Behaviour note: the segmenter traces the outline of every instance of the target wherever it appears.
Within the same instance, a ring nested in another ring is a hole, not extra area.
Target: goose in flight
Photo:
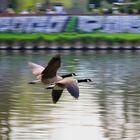
[[[79,80],[71,78],[65,78],[55,83],[55,85],[47,88],[48,89],[52,89],[52,97],[53,103],[57,103],[57,102],[61,96],[64,89],[66,88],[71,95],[72,96],[76,99],[78,99],[79,95],[79,90],[78,83],[85,82],[90,82],[93,80],[89,79],[83,79]]]
[[[57,56],[52,57],[50,61],[49,61],[47,66],[46,67],[45,69],[43,66],[42,66],[35,63],[29,62],[28,65],[30,66],[32,73],[32,74],[36,76],[36,80],[29,82],[29,84],[34,84],[42,82],[43,84],[48,85],[52,84],[60,80],[61,80],[66,77],[76,76],[76,74],[74,73],[72,73],[60,76],[57,74],[57,70],[58,70],[61,64],[61,60],[60,55],[55,55]]]
[[[45,68],[37,64],[30,62],[28,63],[31,68],[32,73],[36,76],[36,80],[29,82],[29,84],[34,84],[42,82],[43,84],[47,85],[47,89],[52,89],[52,97],[53,103],[56,103],[59,99],[60,98],[63,91],[66,88],[71,95],[72,96],[77,99],[78,99],[79,95],[79,90],[78,83],[83,82],[89,82],[92,80],[90,79],[85,79],[79,80],[71,78],[68,77],[75,76],[77,75],[74,73],[72,73],[60,76],[57,74],[57,70],[58,70],[61,64],[61,60],[60,55],[57,55],[53,57],[52,58],[48,63],[48,64]]]

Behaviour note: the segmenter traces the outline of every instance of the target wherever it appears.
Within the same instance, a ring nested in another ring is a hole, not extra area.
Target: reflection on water
[[[61,73],[65,73],[74,72],[78,74],[78,78],[92,78],[94,82],[89,84],[85,83],[80,83],[80,96],[79,100],[74,100],[65,90],[60,100],[57,104],[52,104],[50,90],[46,90],[41,86],[28,85],[27,82],[33,79],[33,77],[27,65],[28,60],[45,66],[50,58],[57,52],[0,52],[0,126],[0,140],[29,140],[33,139],[40,140],[65,140],[69,139],[74,140],[123,140],[121,139],[130,140],[138,140],[140,137],[140,63],[140,52],[96,52],[61,52],[62,56],[62,66],[59,71]]]

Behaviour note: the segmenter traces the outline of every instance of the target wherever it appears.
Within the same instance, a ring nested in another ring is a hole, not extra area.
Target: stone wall
[[[66,42],[53,42],[41,41],[37,40],[39,41],[0,41],[0,50],[140,50],[140,41],[134,42],[127,42],[129,41],[121,42],[111,42],[113,43],[103,41],[97,42],[87,42],[87,43],[80,41],[75,41],[70,43]]]

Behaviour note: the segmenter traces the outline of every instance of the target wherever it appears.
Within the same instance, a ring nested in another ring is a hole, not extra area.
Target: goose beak
[[[87,82],[92,82],[92,80],[91,79],[87,79]]]
[[[72,76],[78,76],[74,73],[72,73]]]

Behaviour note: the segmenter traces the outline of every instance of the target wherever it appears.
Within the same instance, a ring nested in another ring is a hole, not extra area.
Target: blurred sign
[[[27,16],[7,17],[0,17],[0,30],[1,32],[5,31],[24,32],[46,32],[50,33],[51,32],[64,32],[67,26],[71,21],[72,20],[69,20],[71,16],[65,16],[61,15],[63,16]],[[91,32],[97,31],[104,32],[112,33],[119,32],[123,32],[140,33],[140,16],[137,16],[134,15],[130,16],[75,16],[77,17],[77,21],[73,27],[74,28],[78,31]]]
[[[96,31],[112,33],[119,32],[129,32],[140,33],[140,17],[138,16],[79,16],[78,19],[78,30],[87,32],[91,32]]]

